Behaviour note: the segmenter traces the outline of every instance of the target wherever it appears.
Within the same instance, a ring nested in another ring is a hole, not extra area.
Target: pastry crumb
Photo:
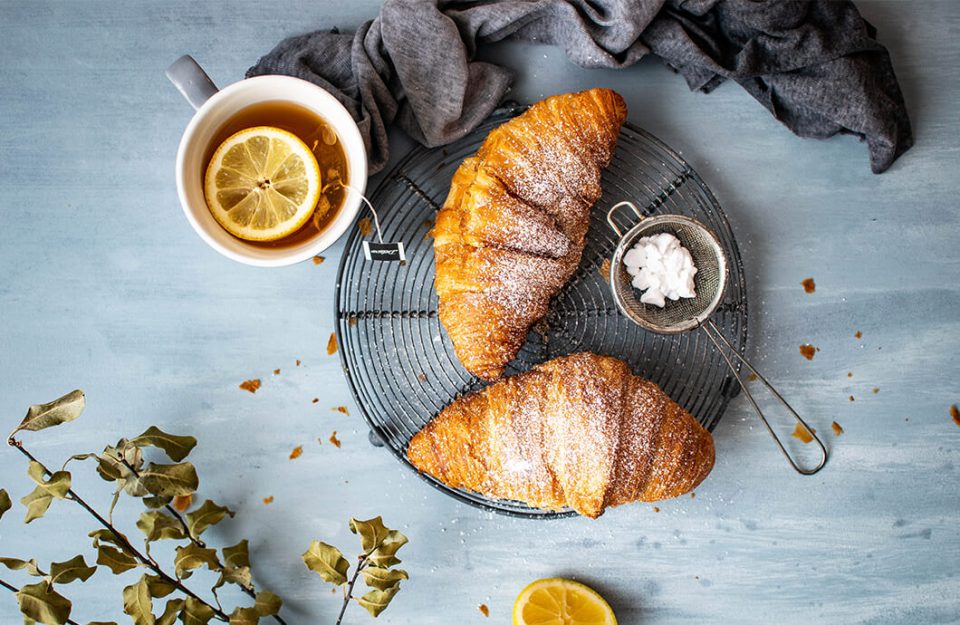
[[[610,277],[611,263],[609,259],[605,258],[602,262],[598,269],[599,272],[602,278],[605,282],[609,283]]]
[[[301,445],[296,447],[290,452],[289,457],[290,460],[293,460],[301,456],[303,452],[303,446]]]
[[[171,503],[172,507],[179,512],[183,513],[191,506],[193,498],[192,493],[187,495],[181,495],[175,496]]]
[[[275,376],[280,375],[282,369],[278,368],[274,370],[273,373]]]
[[[271,504],[274,500],[274,496],[269,496],[262,499],[262,502],[267,505]]]
[[[955,403],[954,405],[951,405],[949,412],[955,424],[960,428],[960,410]]]
[[[337,340],[335,332],[331,332],[330,337],[329,337],[326,350],[328,355],[332,355],[336,353],[338,348]]]
[[[314,265],[319,265],[323,264],[325,260],[325,256],[316,255],[318,256],[314,256],[312,260]]]
[[[349,412],[347,407],[343,405],[339,406],[337,406],[330,409],[333,411],[338,412],[349,416]]]
[[[805,444],[812,442],[813,438],[813,434],[817,430],[808,430],[802,423],[797,423],[793,432],[792,436],[800,440]]]
[[[812,360],[816,352],[820,350],[811,344],[802,344],[799,348],[801,355],[808,360]]]
[[[487,605],[485,604],[480,604],[479,606],[479,610],[485,617],[489,617],[489,609]]]
[[[816,289],[816,285],[813,277],[804,279],[801,283],[803,287],[805,292],[809,294],[814,293]]]
[[[360,219],[358,225],[361,235],[365,237],[370,235],[373,230],[372,220],[368,217],[363,217],[365,218]]]
[[[260,388],[262,384],[260,379],[251,379],[243,381],[239,386],[240,389],[247,391],[253,394]]]
[[[342,447],[341,446],[341,442],[337,437],[337,433],[338,432],[334,431],[329,438],[329,442],[331,443],[338,448]]]
[[[833,421],[831,425],[833,431],[835,435],[840,436],[844,431],[842,427],[842,426],[835,421]]]
[[[862,332],[858,330],[859,331],[856,331],[854,335],[857,340],[858,338],[858,340],[862,338]]]

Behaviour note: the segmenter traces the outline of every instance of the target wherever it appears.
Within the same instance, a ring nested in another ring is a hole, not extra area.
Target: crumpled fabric
[[[872,172],[882,173],[913,144],[912,132],[905,105],[887,50],[876,40],[876,29],[862,18],[851,1],[836,0],[387,0],[376,18],[364,23],[353,35],[327,29],[285,39],[247,71],[247,75],[284,74],[306,79],[333,93],[357,121],[366,144],[371,174],[381,170],[389,159],[387,127],[395,123],[419,143],[432,148],[462,138],[493,112],[509,89],[513,73],[505,67],[474,60],[478,46],[507,39],[560,46],[572,62],[587,68],[626,68],[651,53],[682,75],[692,90],[708,93],[725,80],[734,80],[790,130],[803,137],[825,138],[840,133],[857,135],[867,142]]]

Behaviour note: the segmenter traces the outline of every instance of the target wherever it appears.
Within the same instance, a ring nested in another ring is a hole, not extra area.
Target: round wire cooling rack
[[[404,455],[410,440],[426,423],[457,398],[484,385],[466,371],[455,356],[452,343],[438,320],[432,242],[429,234],[437,211],[446,197],[452,175],[463,159],[476,151],[491,129],[526,110],[524,106],[509,106],[499,110],[466,137],[442,149],[415,148],[387,174],[369,198],[377,210],[384,240],[404,242],[406,263],[367,261],[362,250],[364,237],[357,227],[351,232],[339,267],[335,298],[337,329],[343,367],[356,402],[371,430],[371,443],[386,446],[400,461],[433,486],[462,501],[481,508],[515,516],[553,518],[576,514],[572,510],[550,511],[449,487],[429,475],[419,473]],[[747,340],[747,303],[742,260],[729,223],[714,196],[697,174],[676,152],[652,135],[628,122],[622,129],[613,160],[602,176],[603,196],[593,209],[586,247],[577,272],[553,300],[547,317],[533,328],[517,358],[507,368],[506,375],[522,372],[538,363],[573,352],[588,351],[622,358],[635,373],[653,381],[711,431],[716,425],[730,401],[741,390],[720,355],[702,332],[662,335],[647,332],[619,313],[608,283],[609,261],[619,240],[606,223],[606,210],[615,202],[629,198],[647,214],[669,213],[691,216],[716,233],[730,261],[727,294],[712,318],[720,330],[741,353]]]

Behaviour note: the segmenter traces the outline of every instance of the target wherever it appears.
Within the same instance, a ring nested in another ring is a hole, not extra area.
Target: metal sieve
[[[622,313],[644,329],[661,334],[675,334],[700,328],[712,342],[740,384],[743,391],[786,459],[797,472],[808,476],[818,472],[826,463],[828,455],[825,446],[813,430],[767,380],[724,336],[710,318],[723,300],[728,270],[728,263],[722,246],[716,236],[705,226],[696,220],[682,215],[669,215],[645,216],[632,202],[622,201],[610,208],[607,213],[607,223],[620,239],[612,258],[610,268],[610,285],[617,306]],[[695,276],[695,297],[667,301],[663,308],[639,302],[640,291],[631,285],[632,278],[623,264],[623,257],[640,238],[662,233],[672,233],[690,253],[697,268]],[[750,370],[771,393],[810,434],[820,448],[821,458],[817,465],[811,468],[801,468],[789,453],[772,427],[742,378],[730,355]],[[624,234],[614,219],[616,212],[623,207],[629,208],[641,220]]]

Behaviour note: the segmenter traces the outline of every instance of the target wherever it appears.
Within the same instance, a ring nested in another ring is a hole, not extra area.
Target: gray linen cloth
[[[708,92],[728,78],[737,82],[792,131],[801,136],[823,138],[843,132],[858,135],[867,142],[872,170],[880,174],[914,141],[903,98],[886,49],[875,40],[876,30],[862,18],[852,2],[841,0],[385,0],[378,17],[361,25],[354,34],[318,31],[285,39],[247,71],[247,75],[284,74],[306,79],[332,92],[356,119],[367,144],[371,174],[383,169],[389,156],[386,126],[396,123],[419,143],[432,147],[447,144],[467,134],[495,109],[510,87],[512,73],[504,67],[473,60],[478,46],[506,39],[560,45],[572,62],[587,68],[624,68],[651,52],[684,76],[692,90]]]

